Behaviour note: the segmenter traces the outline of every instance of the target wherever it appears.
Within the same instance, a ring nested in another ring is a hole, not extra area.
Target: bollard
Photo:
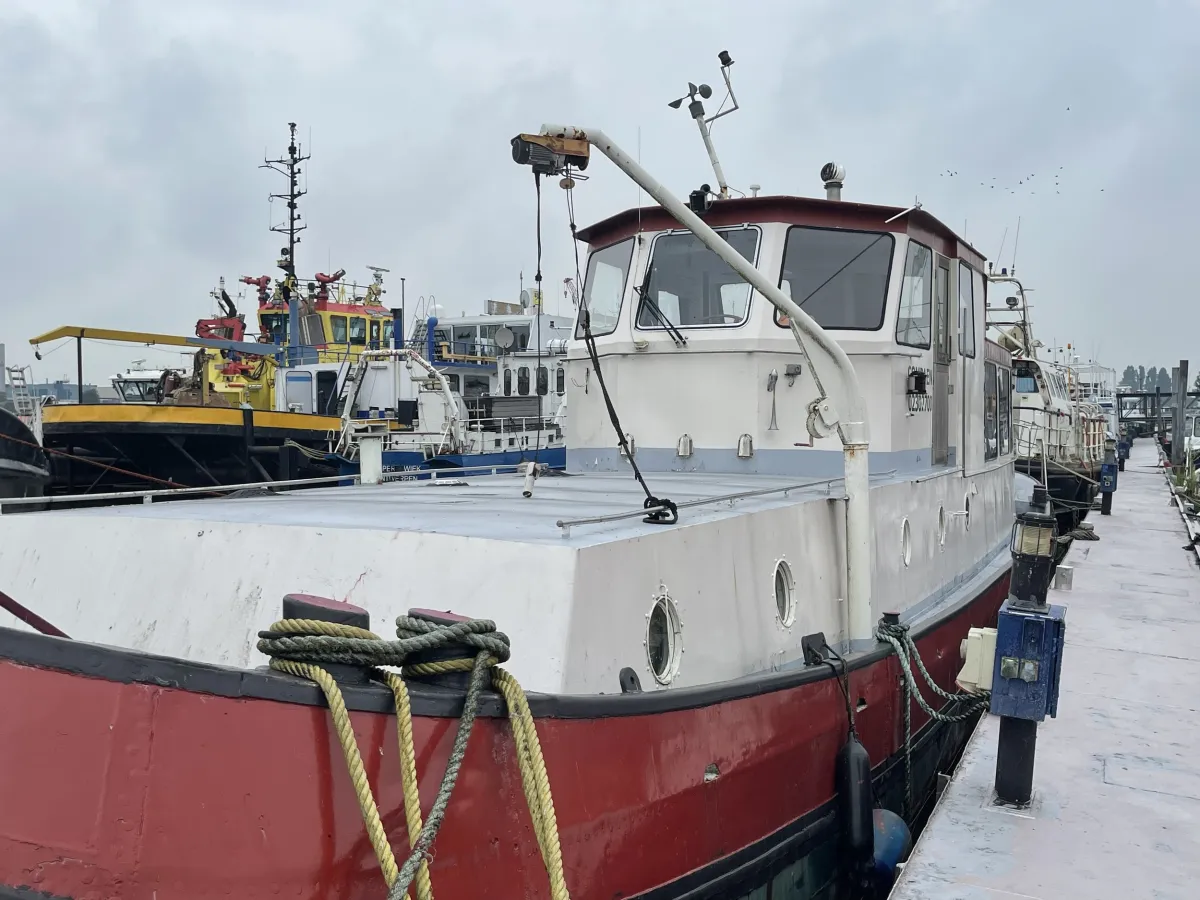
[[[1054,570],[1055,520],[1051,515],[1031,511],[1020,514],[1014,524],[1010,547],[1013,559],[1009,594],[998,615],[990,711],[1001,717],[997,755],[995,787],[998,801],[1024,807],[1031,801],[1037,724],[1047,716],[1056,717],[1065,629],[1065,607],[1047,604],[1047,596]]]
[[[364,433],[358,436],[360,475],[360,483],[364,485],[376,485],[383,482],[383,468],[382,455],[384,439],[384,435],[376,433]]]
[[[1119,466],[1116,456],[1117,442],[1113,439],[1105,439],[1105,456],[1100,475],[1100,491],[1102,496],[1101,515],[1110,515],[1112,506],[1112,495],[1116,492]]]

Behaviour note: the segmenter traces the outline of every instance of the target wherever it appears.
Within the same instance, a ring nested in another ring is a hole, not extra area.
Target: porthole
[[[652,675],[659,684],[668,685],[678,673],[682,651],[682,628],[677,608],[675,604],[665,591],[657,596],[647,619],[646,649],[648,666]]]
[[[938,539],[939,547],[944,548],[947,534],[947,514],[944,505],[940,505],[938,513]]]
[[[964,516],[965,528],[969,531],[971,524],[971,509],[970,494],[966,494],[964,497]]]
[[[908,518],[905,517],[902,522],[902,533],[901,537],[902,541],[902,561],[904,566],[908,567],[911,562],[912,551],[911,544],[911,529]]]
[[[794,580],[789,565],[786,560],[781,559],[775,564],[774,575],[774,594],[778,621],[785,628],[792,626],[795,620],[795,607]]]

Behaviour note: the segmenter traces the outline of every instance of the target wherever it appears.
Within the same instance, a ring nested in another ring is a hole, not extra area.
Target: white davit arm
[[[648,173],[599,129],[549,124],[541,126],[541,135],[585,141],[599,150],[782,313],[788,317],[794,335],[808,362],[821,399],[813,411],[827,429],[835,427],[844,449],[844,480],[847,497],[847,552],[848,634],[852,646],[861,647],[875,642],[871,592],[872,557],[870,535],[868,447],[869,435],[866,406],[853,365],[842,348],[804,311],[675,196]]]

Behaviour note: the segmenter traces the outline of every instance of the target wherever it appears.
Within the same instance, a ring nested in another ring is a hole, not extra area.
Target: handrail
[[[732,503],[738,500],[779,493],[786,495],[792,491],[817,486],[834,484],[845,480],[844,475],[830,478],[753,490],[683,502],[675,505],[677,509],[694,508],[715,503],[727,502]],[[560,528],[564,538],[569,537],[571,527],[579,525],[604,523],[641,517],[665,507],[649,507],[623,512],[570,520],[558,520],[555,525]],[[897,470],[895,469],[869,475],[871,479],[887,478],[896,474]]]
[[[230,493],[242,490],[261,488],[272,490],[285,487],[311,487],[348,482],[359,483],[360,475],[358,473],[276,481],[265,481],[203,487],[165,488],[130,491],[0,499],[0,515],[10,506],[58,505],[71,502],[106,500],[142,499],[143,504],[149,504],[160,498]],[[414,471],[429,475],[429,480],[437,480],[440,473],[449,476],[484,473],[496,475],[519,470],[522,463],[501,464],[391,471],[383,474],[384,481],[408,481]]]

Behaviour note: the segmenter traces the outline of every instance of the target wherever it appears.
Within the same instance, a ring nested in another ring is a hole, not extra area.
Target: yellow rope
[[[497,666],[494,656],[487,663],[492,666],[492,683],[505,699],[514,738],[523,789],[554,900],[569,900],[551,789],[533,717],[523,689],[512,675]],[[364,822],[384,878],[390,889],[400,874],[366,774],[343,695],[335,679],[319,665],[271,657],[270,668],[309,679],[323,689]],[[409,693],[401,676],[377,668],[372,673],[392,690],[395,700],[404,805],[410,848],[416,843],[422,824]],[[277,633],[302,634],[371,640],[382,640],[366,629],[315,620],[287,619],[274,623],[270,630]],[[404,675],[426,675],[470,671],[474,666],[474,659],[455,659],[404,666]],[[415,881],[418,900],[433,900],[428,861],[421,862]]]
[[[523,787],[543,860],[550,881],[551,895],[554,900],[570,900],[566,885],[557,823],[549,781],[534,721],[524,691],[514,677],[503,669],[493,668],[493,684],[505,698],[516,745]]]

